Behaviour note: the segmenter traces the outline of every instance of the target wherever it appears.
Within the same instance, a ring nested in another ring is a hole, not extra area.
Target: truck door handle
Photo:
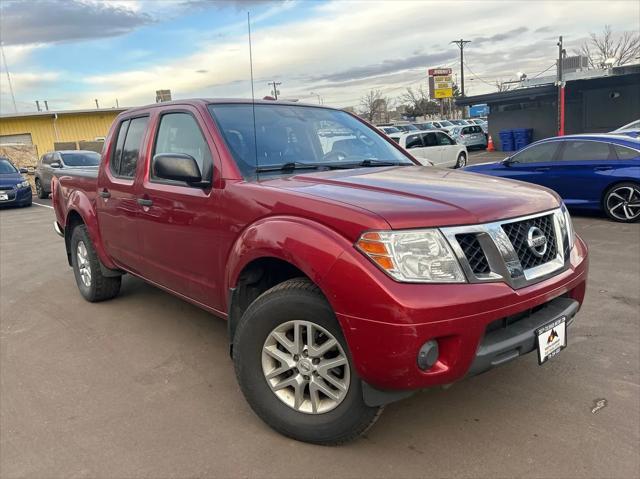
[[[137,199],[138,204],[142,206],[146,206],[148,207],[153,205],[153,201],[150,199],[138,198],[140,199]]]
[[[106,189],[104,189],[98,193],[103,198],[109,198],[111,197],[111,193]]]

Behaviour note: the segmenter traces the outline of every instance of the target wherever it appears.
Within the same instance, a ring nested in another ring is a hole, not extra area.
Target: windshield
[[[5,159],[0,159],[0,174],[13,174],[18,173],[18,171],[9,160]]]
[[[85,167],[98,166],[100,162],[101,155],[97,153],[93,152],[74,152],[72,153],[61,153],[62,158],[65,166],[74,167]]]
[[[452,126],[454,125],[450,122],[445,120],[439,122],[441,126],[445,127]]]
[[[257,168],[285,166],[334,166],[342,168],[361,166],[362,161],[412,165],[411,161],[385,139],[381,133],[370,128],[344,111],[314,107],[273,104],[255,104],[255,131],[251,104],[211,104],[209,109],[221,132],[229,149],[244,177],[254,177]]]

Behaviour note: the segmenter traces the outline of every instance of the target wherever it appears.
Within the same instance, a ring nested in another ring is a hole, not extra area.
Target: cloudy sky
[[[246,12],[251,11],[256,98],[269,94],[268,80],[281,81],[281,96],[316,102],[318,93],[328,105],[355,106],[368,89],[381,89],[386,96],[397,97],[407,88],[425,84],[427,68],[451,65],[459,73],[459,51],[450,41],[461,38],[472,40],[465,50],[467,95],[496,91],[493,82],[513,78],[518,70],[533,76],[551,66],[557,54],[557,35],[564,35],[569,52],[587,38],[590,31],[599,31],[608,23],[616,32],[640,29],[640,1],[469,1],[295,0],[273,1],[245,0],[1,0],[0,5],[0,29],[6,61],[2,61],[0,81],[0,113],[14,112],[5,71],[8,66],[19,112],[36,110],[34,100],[48,100],[51,109],[92,108],[96,97],[102,107],[139,105],[154,102],[156,89],[172,89],[174,98],[203,97],[251,97]]]

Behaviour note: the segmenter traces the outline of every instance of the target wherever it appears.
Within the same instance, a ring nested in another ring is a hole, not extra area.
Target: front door
[[[441,157],[439,166],[445,166],[449,167],[455,165],[457,161],[457,157],[458,147],[456,142],[447,134],[443,132],[435,132],[437,141],[440,147],[440,151]]]
[[[533,145],[518,152],[505,162],[501,170],[496,170],[496,173],[502,173],[502,176],[509,178],[537,184],[553,189],[554,182],[553,181],[554,170],[557,166],[557,157],[561,141],[550,141]]]
[[[115,145],[106,161],[105,167],[101,168],[96,201],[99,227],[104,245],[109,254],[119,266],[135,273],[139,272],[142,255],[139,246],[136,222],[139,210],[136,192],[136,173],[138,169],[139,160],[145,150],[145,140],[149,119],[148,115],[134,118],[122,120],[116,132]]]
[[[200,168],[203,178],[212,178],[213,166],[212,153],[205,136],[206,127],[197,109],[181,106],[179,110],[163,110],[153,121],[154,147],[149,156],[139,196],[141,202],[138,225],[141,247],[144,251],[144,263],[141,267],[142,276],[162,286],[208,306],[218,309],[217,301],[219,288],[217,271],[221,256],[216,239],[220,190],[209,186],[205,188],[190,186],[185,183],[160,179],[154,173],[152,160],[154,155],[162,153],[178,153],[192,155]]]

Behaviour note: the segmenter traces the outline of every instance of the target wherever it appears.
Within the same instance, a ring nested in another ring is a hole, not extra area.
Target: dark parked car
[[[38,197],[42,199],[47,198],[51,192],[51,179],[55,171],[64,168],[97,168],[99,164],[101,156],[100,154],[92,151],[82,150],[66,150],[62,151],[56,151],[47,153],[42,156],[39,161],[35,173],[35,184]]]
[[[568,207],[576,209],[604,211],[612,220],[623,222],[634,222],[640,220],[640,140],[622,135],[599,134],[575,135],[546,139],[533,144],[498,163],[488,163],[470,166],[465,170],[535,183],[555,190],[564,200]]]
[[[4,157],[0,157],[0,206],[10,205],[15,206],[31,206],[32,202],[32,192],[30,184],[21,174],[26,173],[26,169],[22,168],[18,170],[8,158]]]

